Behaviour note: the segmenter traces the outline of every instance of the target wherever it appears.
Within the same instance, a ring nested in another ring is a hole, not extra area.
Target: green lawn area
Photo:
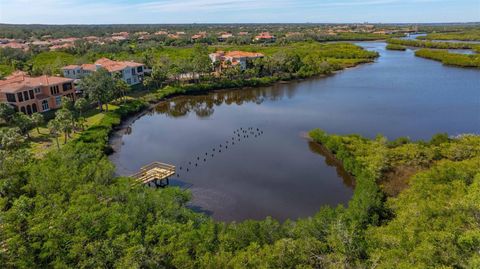
[[[37,157],[41,157],[47,153],[51,150],[56,148],[56,139],[50,134],[46,124],[42,125],[44,126],[38,128],[38,132],[36,128],[30,130],[29,134],[31,139],[29,140],[28,147],[33,154]],[[85,116],[86,121],[85,124],[85,129],[95,125],[99,123],[103,118],[106,115],[97,108],[95,108],[87,112]],[[58,137],[59,146],[62,147],[65,145],[65,136],[62,132]],[[70,135],[70,138],[67,138],[67,142],[71,139],[77,138],[81,133],[81,131],[76,131]],[[109,111],[113,111],[119,108],[117,105],[108,104]]]

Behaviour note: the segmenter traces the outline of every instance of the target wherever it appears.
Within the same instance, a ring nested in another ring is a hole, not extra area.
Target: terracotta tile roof
[[[255,37],[257,38],[255,39],[271,39],[276,38],[268,32],[263,32],[261,33]]]
[[[73,79],[66,78],[53,76],[46,76],[46,75],[38,77],[32,77],[24,75],[19,74],[15,76],[11,76],[4,80],[0,80],[0,91],[3,92],[13,93],[22,90],[29,89],[42,86],[46,86],[59,84],[69,82],[73,82]]]
[[[224,56],[226,57],[239,58],[244,58],[242,57],[250,58],[263,57],[265,56],[261,53],[250,52],[238,51],[229,51],[231,52],[227,52]]]
[[[81,67],[83,70],[92,71],[96,71],[97,69],[96,65],[94,64],[82,64]]]
[[[61,69],[70,69],[68,70],[80,68],[82,67],[79,65],[68,65],[66,66],[65,66]]]
[[[137,67],[142,66],[144,65],[139,63],[128,61],[114,61],[107,58],[101,58],[95,62],[96,65],[100,65],[104,68],[111,72],[121,71],[122,70],[129,67]]]

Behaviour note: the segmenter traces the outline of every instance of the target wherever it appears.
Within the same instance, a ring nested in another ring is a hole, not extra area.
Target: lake
[[[438,62],[416,57],[410,49],[404,52],[385,50],[385,42],[360,42],[361,47],[380,52],[380,57],[376,62],[343,71],[331,76],[261,88],[221,91],[198,96],[178,97],[159,105],[153,110],[131,123],[129,127],[112,138],[116,151],[110,158],[116,165],[118,174],[127,175],[134,173],[142,166],[157,161],[176,165],[179,175],[172,179],[170,184],[190,189],[193,195],[191,207],[211,215],[214,219],[227,221],[264,218],[268,215],[280,220],[311,216],[324,205],[347,204],[353,193],[354,181],[346,172],[317,145],[306,138],[306,133],[313,128],[321,128],[330,133],[346,134],[356,133],[372,138],[381,133],[391,139],[406,135],[413,139],[429,139],[434,133],[447,132],[451,135],[466,133],[480,133],[480,71],[473,69],[467,69],[445,66]]]

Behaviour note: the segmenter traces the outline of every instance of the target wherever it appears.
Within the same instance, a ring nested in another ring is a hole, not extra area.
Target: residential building
[[[111,60],[107,58],[101,58],[93,64],[72,65],[66,66],[62,68],[64,77],[75,79],[80,79],[86,75],[91,74],[89,73],[94,72],[100,68],[103,68],[113,75],[118,77],[125,81],[129,85],[134,85],[138,84],[142,82],[145,70],[145,65],[143,64],[130,61],[117,61]]]
[[[196,34],[191,37],[192,41],[194,41],[206,38],[207,37],[207,33],[205,32],[200,32]]]
[[[268,32],[262,32],[254,38],[255,41],[266,42],[275,42],[276,38],[276,37],[272,35]]]
[[[255,59],[264,57],[263,53],[248,52],[240,51],[232,51],[228,52],[219,51],[209,54],[210,59],[213,63],[218,62],[220,63],[220,67],[227,67],[229,63],[233,66],[240,65],[241,70],[245,70],[248,66],[248,62]]]
[[[66,96],[75,99],[75,89],[73,83],[74,79],[52,76],[31,77],[22,72],[18,72],[0,81],[0,102],[8,103],[17,111],[27,114],[31,114],[37,112],[45,112],[51,109],[58,109],[61,105],[61,97]]]
[[[219,34],[219,35],[217,39],[219,40],[217,41],[223,42],[230,38],[232,38],[235,36],[231,33],[226,32],[217,33]]]

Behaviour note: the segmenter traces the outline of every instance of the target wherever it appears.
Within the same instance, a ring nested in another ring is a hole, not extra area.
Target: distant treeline
[[[416,37],[419,39],[436,40],[450,40],[471,41],[480,41],[480,29],[476,28],[478,29],[473,29],[462,31],[457,32],[437,33],[431,33],[425,36]]]
[[[442,62],[443,64],[464,67],[471,67],[480,68],[480,55],[476,54],[471,55],[455,53],[451,53],[447,51],[430,49],[420,49],[415,52],[415,55],[419,57],[430,59]]]
[[[419,40],[399,39],[389,39],[386,43],[406,46],[415,47],[425,48],[446,49],[473,49],[480,46],[479,44],[468,43],[452,42],[445,42],[423,41]]]

